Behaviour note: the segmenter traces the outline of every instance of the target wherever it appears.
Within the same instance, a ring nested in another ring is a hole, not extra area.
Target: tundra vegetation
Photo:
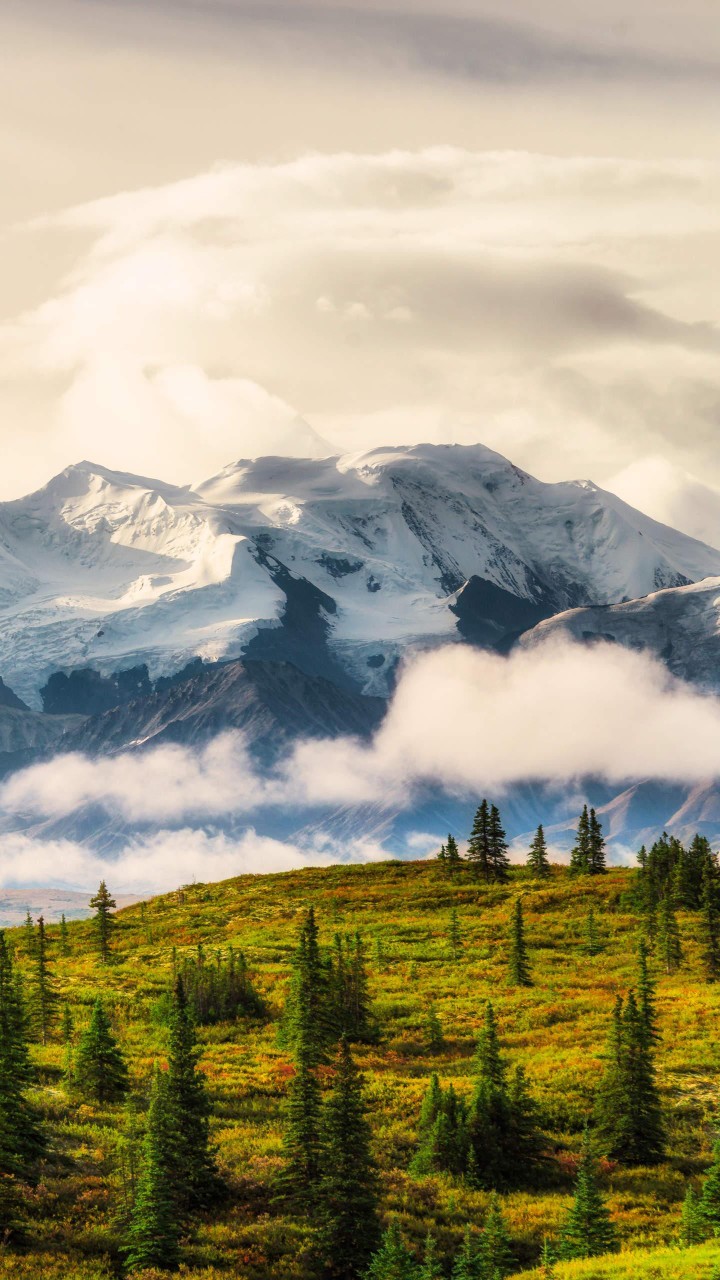
[[[511,865],[499,809],[482,801],[464,852],[453,835],[430,861],[350,865],[192,885],[118,912],[105,883],[92,900],[93,917],[79,922],[33,920],[0,934],[0,1277],[51,1280],[157,1279],[172,1274],[200,1280],[543,1280],[720,1277],[720,874],[716,857],[700,835],[684,846],[665,834],[639,853],[636,869],[608,867],[601,825],[593,809],[583,809],[569,868],[551,864],[542,827],[529,844],[525,865]]]

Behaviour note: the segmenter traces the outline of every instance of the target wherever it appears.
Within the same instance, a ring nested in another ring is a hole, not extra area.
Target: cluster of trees
[[[483,799],[475,815],[464,859],[460,853],[456,838],[451,833],[438,852],[438,858],[449,876],[453,878],[463,869],[469,869],[473,876],[486,882],[504,883],[507,879],[510,865],[506,835],[498,807]],[[585,804],[581,813],[570,863],[572,873],[580,875],[597,875],[606,873],[605,844],[601,824],[594,809]],[[541,879],[547,878],[551,871],[546,838],[542,824],[538,827],[528,850],[526,866],[534,878]]]
[[[469,1104],[457,1095],[452,1085],[442,1089],[436,1074],[432,1076],[421,1110],[419,1126],[421,1139],[414,1166],[416,1172],[444,1171],[465,1176],[472,1186],[489,1190],[499,1190],[522,1184],[540,1161],[542,1147],[535,1106],[529,1094],[523,1072],[518,1067],[510,1078],[500,1047],[495,1014],[492,1004],[488,1002],[477,1046],[474,1065],[474,1088]]]
[[[708,981],[715,982],[720,976],[720,869],[706,837],[696,835],[687,848],[676,838],[663,833],[649,851],[643,846],[638,854],[638,869],[634,891],[635,902],[642,918],[645,931],[655,946],[667,973],[675,973],[683,962],[683,950],[676,910],[682,909],[698,913],[700,938],[704,969]]]
[[[286,1109],[284,1141],[285,1159],[277,1190],[282,1200],[309,1218],[317,1227],[318,1251],[328,1274],[342,1280],[353,1280],[364,1271],[380,1239],[376,1167],[371,1152],[371,1137],[361,1076],[351,1054],[349,1034],[342,1022],[353,1019],[361,1033],[367,1030],[371,1018],[361,940],[356,937],[349,946],[336,942],[334,956],[325,958],[320,948],[314,911],[310,907],[303,921],[293,962],[293,979],[284,1021],[284,1036],[292,1049],[295,1071],[289,1087]],[[317,1067],[328,1062],[331,1048],[340,1040],[334,1060],[334,1083],[324,1102]]]
[[[173,966],[176,976],[181,976],[186,997],[197,1025],[202,1026],[235,1021],[241,1016],[263,1017],[266,1011],[264,1003],[252,982],[244,955],[230,946],[225,954],[220,950],[216,951],[212,959],[208,961],[201,943],[193,956],[184,956],[180,964],[173,953]]]
[[[468,1225],[465,1230],[463,1242],[453,1259],[451,1280],[499,1280],[516,1268],[510,1239],[497,1197],[493,1196],[481,1231],[474,1230]],[[384,1233],[381,1243],[365,1274],[365,1280],[445,1280],[446,1270],[438,1253],[435,1237],[428,1233],[421,1258],[417,1259],[404,1242],[398,1224],[394,1221]]]
[[[688,1188],[682,1208],[680,1237],[683,1244],[690,1246],[701,1243],[709,1238],[720,1237],[720,1140],[714,1145],[713,1160],[705,1175],[698,1195],[693,1187]]]

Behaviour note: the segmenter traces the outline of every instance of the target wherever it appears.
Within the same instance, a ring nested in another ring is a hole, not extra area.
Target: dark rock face
[[[551,603],[543,604],[520,598],[485,579],[473,575],[457,595],[456,602],[449,607],[458,619],[457,628],[463,639],[474,645],[486,648],[508,649],[518,636],[555,612]]]
[[[303,737],[333,737],[343,733],[365,737],[379,725],[385,710],[385,701],[339,689],[324,677],[308,675],[290,663],[243,660],[208,667],[178,683],[166,683],[133,702],[128,701],[89,719],[62,739],[61,749],[97,754],[117,752],[140,742],[145,747],[163,742],[204,743],[223,730],[236,729],[244,731],[253,754],[260,761],[271,762],[296,739]]]
[[[93,715],[147,695],[152,691],[147,666],[143,664],[106,677],[91,668],[77,669],[68,673],[56,672],[51,675],[41,692],[44,712],[48,714],[70,714]]]
[[[0,707],[5,707],[25,711],[29,710],[28,706],[0,679]]]

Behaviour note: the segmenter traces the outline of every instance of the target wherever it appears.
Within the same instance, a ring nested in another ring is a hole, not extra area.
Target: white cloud
[[[237,732],[224,734],[198,752],[176,745],[96,760],[76,755],[60,756],[12,776],[2,787],[0,802],[5,810],[26,816],[56,818],[75,813],[86,805],[100,805],[130,823],[163,825],[256,813],[268,805],[296,809],[374,804],[403,809],[413,804],[417,787],[431,783],[458,794],[500,793],[514,783],[530,779],[564,785],[591,775],[615,783],[647,778],[688,782],[720,775],[720,702],[673,679],[659,661],[606,643],[587,647],[561,641],[516,651],[508,658],[455,645],[421,656],[406,666],[386,719],[370,745],[351,739],[301,742],[277,770],[262,776],[256,771]]]
[[[284,163],[229,164],[185,180],[94,201],[35,222],[25,238],[41,252],[44,236],[72,235],[86,244],[55,293],[0,328],[1,409],[14,424],[21,404],[27,447],[7,470],[6,485],[15,491],[82,456],[183,484],[256,452],[326,452],[299,413],[338,448],[352,449],[397,441],[481,439],[549,480],[584,473],[601,482],[644,455],[669,452],[691,471],[720,468],[706,446],[720,396],[716,300],[709,266],[720,254],[716,212],[720,191],[720,167],[706,161],[639,161],[434,147],[378,154],[315,154]]]

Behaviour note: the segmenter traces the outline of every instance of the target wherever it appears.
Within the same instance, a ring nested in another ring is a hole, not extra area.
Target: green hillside
[[[98,962],[91,920],[68,925],[70,955],[62,957],[57,925],[48,929],[50,963],[61,1001],[69,1004],[77,1037],[101,992],[128,1062],[141,1118],[154,1062],[163,1063],[168,1041],[163,1015],[175,965],[201,944],[207,956],[230,945],[243,951],[255,985],[267,1003],[269,1016],[201,1028],[202,1062],[213,1104],[212,1133],[231,1196],[216,1212],[196,1215],[194,1235],[182,1246],[184,1277],[310,1280],[313,1230],[281,1207],[273,1191],[282,1160],[283,1103],[293,1066],[278,1042],[278,1019],[286,997],[291,959],[305,909],[314,906],[323,943],[331,946],[334,934],[361,930],[368,945],[368,967],[379,1040],[352,1049],[364,1074],[385,1219],[399,1221],[405,1241],[417,1250],[431,1228],[446,1259],[459,1247],[466,1223],[482,1225],[490,1197],[445,1174],[418,1177],[409,1168],[417,1147],[419,1109],[432,1071],[463,1096],[470,1092],[474,1048],[488,998],[492,998],[507,1061],[523,1066],[542,1117],[548,1161],[539,1184],[501,1197],[519,1271],[535,1277],[544,1238],[555,1239],[571,1200],[582,1131],[601,1073],[614,1000],[635,985],[638,921],[628,895],[632,872],[614,869],[604,876],[575,878],[557,867],[546,884],[514,869],[509,884],[483,886],[464,875],[451,882],[438,862],[390,863],[235,878],[219,884],[191,886],[117,912],[111,964]],[[698,913],[680,912],[683,965],[669,977],[654,962],[660,1034],[656,1063],[666,1119],[669,1156],[654,1168],[626,1168],[603,1162],[602,1184],[622,1248],[609,1258],[556,1265],[557,1277],[711,1277],[720,1250],[707,1244],[683,1251],[677,1244],[680,1207],[689,1182],[697,1186],[709,1162],[718,1114],[720,1071],[720,985],[706,981],[700,953]],[[31,1048],[39,1073],[31,1090],[52,1139],[39,1184],[28,1196],[25,1244],[0,1249],[0,1276],[101,1280],[120,1275],[118,1214],[128,1162],[127,1106],[89,1104],[68,1094],[64,1081],[59,1007],[50,1043]],[[511,910],[521,896],[533,985],[519,988],[509,981],[508,946]],[[426,1023],[431,1002],[440,1020],[445,1045],[432,1053],[426,1047]],[[28,970],[25,935],[20,928],[9,933],[20,970]],[[588,956],[585,938],[591,903],[602,950]],[[454,959],[448,938],[452,909],[456,908],[461,947]],[[333,1071],[319,1068],[326,1089]]]

